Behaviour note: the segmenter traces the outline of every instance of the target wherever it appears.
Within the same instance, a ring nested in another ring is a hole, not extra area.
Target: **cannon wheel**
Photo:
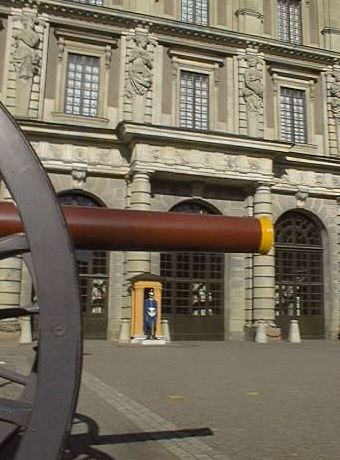
[[[37,305],[30,305],[18,308],[8,306],[0,310],[0,319],[23,316],[38,312],[40,328],[36,359],[29,376],[25,376],[0,366],[0,377],[23,386],[21,396],[16,400],[0,398],[0,446],[6,447],[15,438],[18,443],[14,458],[18,460],[55,460],[61,457],[77,400],[80,380],[82,351],[81,330],[81,316],[79,303],[77,278],[72,247],[65,222],[52,186],[49,181],[37,156],[5,108],[0,103],[0,173],[15,202],[23,224],[24,232],[0,239],[0,259],[21,255],[30,262],[37,298]]]

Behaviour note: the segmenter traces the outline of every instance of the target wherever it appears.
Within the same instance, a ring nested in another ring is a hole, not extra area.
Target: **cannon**
[[[4,106],[0,105],[0,167],[1,177],[10,191],[14,202],[0,202],[0,259],[21,255],[30,271],[33,280],[37,301],[29,305],[16,308],[9,306],[0,310],[0,319],[39,314],[40,330],[36,357],[29,375],[23,375],[1,366],[0,377],[20,385],[23,389],[18,399],[0,398],[0,455],[15,441],[13,457],[17,460],[55,460],[61,458],[76,406],[80,383],[82,360],[81,315],[78,293],[77,275],[73,253],[73,247],[81,249],[170,251],[174,250],[228,252],[269,252],[273,241],[273,230],[271,222],[267,218],[235,217],[151,212],[127,210],[113,210],[100,208],[60,207],[52,186],[37,156]]]

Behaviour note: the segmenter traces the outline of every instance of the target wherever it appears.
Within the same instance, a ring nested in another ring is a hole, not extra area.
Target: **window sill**
[[[96,126],[101,127],[106,126],[109,122],[109,118],[99,117],[92,117],[76,115],[71,114],[67,114],[63,112],[52,112],[52,116],[54,120],[61,123],[84,126]]]
[[[317,145],[314,144],[302,143],[292,143],[292,146],[290,151],[291,153],[310,154],[318,154]]]

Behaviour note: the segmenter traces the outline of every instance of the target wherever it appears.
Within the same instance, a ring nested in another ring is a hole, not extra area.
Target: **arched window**
[[[312,337],[320,337],[324,336],[323,305],[323,253],[321,229],[317,222],[305,213],[295,210],[284,213],[278,220],[275,226],[276,291],[276,318],[283,332],[287,334],[290,319],[299,319],[301,333],[305,338]]]
[[[87,338],[106,338],[107,326],[107,305],[108,283],[108,261],[107,252],[103,251],[75,250],[75,255],[78,269],[79,277],[80,301],[83,314],[83,320],[84,336]],[[62,205],[97,207],[103,206],[97,200],[85,194],[67,191],[59,194],[59,200]]]
[[[172,336],[176,339],[224,339],[224,255],[213,253],[193,253],[181,252],[179,253],[162,253],[160,257],[160,273],[166,280],[164,284],[162,306],[162,315],[169,320]],[[215,213],[213,209],[202,203],[195,201],[186,201],[174,207],[170,212],[197,213]]]

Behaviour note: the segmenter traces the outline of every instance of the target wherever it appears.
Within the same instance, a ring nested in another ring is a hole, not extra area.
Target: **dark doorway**
[[[108,261],[107,252],[103,251],[98,251],[76,250],[75,255],[78,268],[79,278],[80,301],[82,310],[84,337],[88,339],[106,339],[107,335],[107,310],[108,288]],[[101,205],[97,200],[87,195],[68,191],[59,194],[59,202],[64,205],[83,206],[91,206],[100,207]]]
[[[283,337],[287,338],[290,320],[295,318],[299,321],[301,337],[306,338],[324,338],[324,306],[323,299],[324,295],[323,264],[323,251],[320,225],[305,213],[293,210],[283,214],[275,225],[276,295],[276,318],[278,325],[282,328]]]
[[[224,340],[224,255],[212,253],[162,253],[160,257],[160,275],[166,279],[163,288],[162,317],[169,320],[171,336],[175,340]],[[172,212],[209,213],[214,214],[213,210],[203,204],[193,201],[182,203],[171,210]]]

